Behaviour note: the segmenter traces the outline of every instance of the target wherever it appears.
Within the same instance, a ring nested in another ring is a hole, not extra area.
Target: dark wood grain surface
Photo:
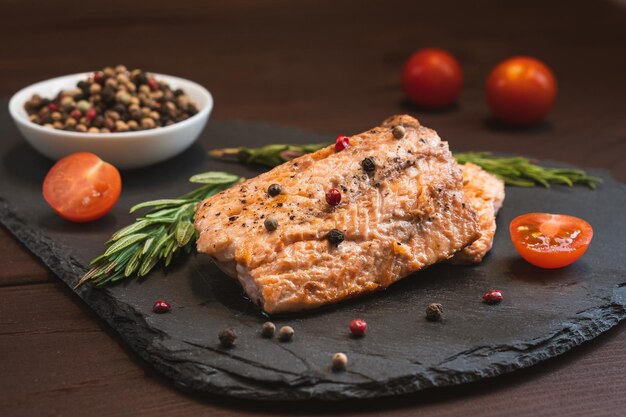
[[[119,63],[197,80],[214,93],[216,104],[213,118],[259,120],[336,133],[354,133],[374,125],[393,113],[409,112],[449,141],[453,149],[506,151],[607,169],[621,181],[626,181],[626,12],[616,3],[601,1],[450,2],[276,1],[187,2],[151,1],[72,2],[65,0],[50,2],[0,1],[0,94],[6,97],[25,85],[46,78]],[[263,415],[462,416],[619,416],[626,410],[626,332],[623,324],[594,340],[558,358],[519,372],[470,385],[429,391],[406,397],[345,403],[267,404],[180,393],[125,348],[115,334],[4,230],[0,228],[0,250],[4,258],[0,272],[0,413],[5,416],[196,415],[236,416]],[[483,98],[483,83],[489,69],[500,60],[514,54],[531,54],[544,60],[555,70],[559,83],[558,103],[546,122],[529,129],[509,129],[491,120]],[[399,87],[399,68],[413,50],[427,46],[445,47],[458,57],[465,72],[465,88],[458,105],[446,111],[428,112],[404,104]]]

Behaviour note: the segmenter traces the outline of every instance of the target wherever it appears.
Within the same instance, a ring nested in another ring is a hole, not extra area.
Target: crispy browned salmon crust
[[[338,152],[331,146],[293,160],[207,199],[198,206],[194,225],[200,234],[197,246],[199,251],[210,255],[225,272],[238,280],[250,298],[269,313],[290,312],[309,309],[385,288],[413,272],[447,259],[480,237],[476,214],[464,194],[461,173],[445,142],[441,141],[436,132],[422,126],[411,116],[395,116],[385,121],[381,126],[350,138],[350,147]],[[342,192],[341,204],[333,208],[325,201],[325,193],[332,187]],[[346,237],[340,244],[332,244],[327,237],[331,229],[338,229]],[[270,216],[279,222],[276,230],[268,232],[263,223]],[[281,184],[282,194],[273,197],[266,191],[271,184]],[[391,130],[400,125],[407,131],[399,140],[395,138]],[[374,170],[369,169],[366,158],[373,160]]]

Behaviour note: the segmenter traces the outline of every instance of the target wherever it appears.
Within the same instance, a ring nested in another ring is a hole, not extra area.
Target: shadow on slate
[[[260,325],[268,318],[245,298],[238,286],[201,255],[178,260],[169,271],[157,271],[145,279],[128,281],[101,290],[84,285],[76,293],[118,333],[145,360],[184,389],[246,398],[272,400],[365,398],[407,393],[430,387],[458,384],[513,371],[562,353],[618,324],[626,315],[626,265],[621,238],[626,235],[626,188],[602,172],[596,173],[606,180],[595,192],[583,187],[543,189],[508,188],[506,202],[499,216],[494,248],[481,265],[473,267],[434,266],[394,285],[386,291],[297,316],[273,317],[278,326],[289,325],[295,329],[294,341],[286,343],[260,338]],[[250,146],[281,142],[315,143],[332,140],[331,136],[249,122],[211,122],[197,144],[177,158],[145,170],[125,172],[123,195],[114,210],[101,220],[77,226],[56,217],[40,196],[41,181],[52,163],[25,145],[4,110],[0,116],[0,221],[71,288],[85,271],[89,260],[103,252],[104,243],[115,230],[133,221],[127,213],[131,205],[148,199],[174,197],[195,187],[185,181],[193,174],[209,170],[224,170],[250,177],[260,172],[246,166],[210,160],[206,155],[207,149],[244,144]],[[507,228],[512,217],[531,211],[567,213],[587,219],[594,226],[595,238],[581,262],[557,271],[540,270],[520,260],[508,238]],[[217,333],[225,326],[234,326],[239,336],[235,349],[225,350],[218,345]],[[349,338],[347,324],[354,317],[368,321],[368,334],[362,339]],[[441,302],[445,310],[443,321],[434,323],[425,321],[424,308],[431,302]],[[498,287],[505,292],[505,302],[494,307],[480,302],[483,291]],[[350,361],[348,371],[335,373],[329,367],[333,352],[346,352]],[[162,296],[174,305],[170,314],[158,315],[151,312],[153,301]]]

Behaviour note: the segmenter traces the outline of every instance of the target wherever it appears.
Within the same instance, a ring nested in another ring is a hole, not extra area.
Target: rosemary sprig
[[[545,167],[534,164],[529,159],[522,157],[497,157],[488,152],[469,152],[454,155],[459,164],[464,164],[470,162],[499,177],[508,185],[524,187],[531,187],[536,185],[540,185],[549,188],[551,184],[560,184],[570,186],[577,184],[585,185],[592,189],[596,189],[596,183],[602,182],[602,179],[594,176],[588,175],[584,170],[572,168],[567,168]]]
[[[258,164],[273,167],[308,153],[314,152],[329,145],[326,144],[309,144],[305,145],[285,144],[271,144],[258,148],[241,147],[233,148],[216,149],[209,151],[209,155],[216,158],[236,158],[240,161],[247,164]]]
[[[596,189],[596,183],[602,182],[601,178],[588,175],[584,170],[569,168],[544,167],[533,163],[529,159],[522,157],[502,157],[494,156],[488,152],[469,152],[453,154],[459,164],[464,164],[470,162],[499,177],[508,185],[524,187],[530,187],[538,185],[548,187],[552,184],[560,184],[571,186],[578,184],[585,185],[592,189]],[[258,148],[240,147],[236,148],[216,149],[209,152],[211,156],[218,158],[234,157],[243,163],[252,164],[256,163],[273,167],[305,154],[316,151],[328,145],[321,144],[295,145],[279,144],[281,145],[269,145]]]
[[[141,277],[146,275],[162,260],[166,268],[178,252],[191,253],[198,235],[192,223],[197,204],[206,198],[230,187],[243,179],[233,174],[221,172],[207,172],[190,177],[189,182],[204,185],[176,199],[162,199],[140,203],[130,209],[130,213],[145,209],[149,209],[143,217],[139,217],[132,223],[116,232],[106,244],[108,247],[104,253],[91,262],[91,269],[81,278],[76,287],[90,281],[96,285],[102,285],[135,275]]]

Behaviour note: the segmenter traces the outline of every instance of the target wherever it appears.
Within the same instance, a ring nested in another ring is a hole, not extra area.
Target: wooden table
[[[183,3],[168,1],[42,2],[26,1],[4,3],[0,15],[0,95],[10,95],[21,87],[41,79],[121,63],[158,72],[175,74],[201,82],[215,94],[215,119],[253,119],[337,133],[354,133],[374,125],[393,113],[409,112],[439,131],[455,150],[486,149],[511,152],[608,169],[619,179],[626,182],[626,11],[616,3],[597,1],[530,1],[502,3],[496,0],[471,2],[329,1],[235,1],[212,4],[199,0]],[[181,415],[299,415],[436,416],[569,416],[624,415],[626,408],[626,328],[622,325],[562,356],[514,374],[464,386],[433,390],[406,397],[344,403],[269,404],[181,393],[124,347],[119,338],[53,275],[1,228],[0,247],[4,260],[0,273],[0,413],[4,416]],[[547,122],[530,129],[509,129],[490,120],[483,96],[483,82],[492,65],[512,54],[531,54],[544,60],[555,70],[560,86],[558,102]],[[410,52],[425,46],[443,47],[459,57],[465,72],[465,88],[457,107],[443,112],[427,112],[405,105],[399,87],[399,69]]]

